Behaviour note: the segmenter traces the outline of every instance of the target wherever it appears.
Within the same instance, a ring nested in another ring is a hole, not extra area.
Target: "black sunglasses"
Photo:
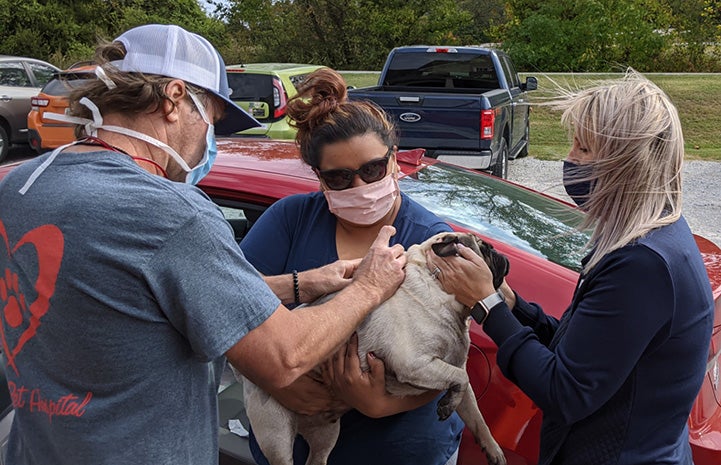
[[[350,168],[325,170],[317,170],[318,175],[331,190],[343,190],[350,187],[356,174],[366,183],[372,183],[381,180],[386,176],[389,159],[394,150],[391,147],[384,157],[378,158],[365,163],[356,170],[348,169]]]

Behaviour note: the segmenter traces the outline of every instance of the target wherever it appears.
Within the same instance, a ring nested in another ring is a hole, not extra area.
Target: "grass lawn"
[[[721,74],[662,74],[650,73],[645,75],[654,82],[667,93],[678,109],[683,128],[686,146],[686,158],[690,160],[721,160]],[[555,160],[562,159],[566,156],[569,146],[567,135],[560,124],[560,113],[540,105],[532,106],[530,155],[540,159]],[[604,79],[620,77],[620,74],[606,74],[534,73],[539,81],[539,90],[529,93],[532,104],[542,102],[549,98],[559,86],[563,88],[582,88]],[[379,72],[341,72],[348,84],[357,87],[376,86]],[[531,74],[521,73],[522,79]]]

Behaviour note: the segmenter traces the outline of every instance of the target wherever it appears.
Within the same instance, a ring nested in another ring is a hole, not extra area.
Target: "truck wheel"
[[[507,144],[504,138],[501,145],[498,158],[496,162],[492,167],[491,174],[497,177],[501,178],[506,179],[508,174],[508,164],[509,156]]]
[[[10,146],[10,140],[7,132],[4,127],[0,124],[0,163],[4,160],[9,150]]]

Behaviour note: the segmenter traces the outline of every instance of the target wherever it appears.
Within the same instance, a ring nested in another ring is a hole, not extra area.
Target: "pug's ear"
[[[459,241],[457,236],[449,234],[444,236],[440,241],[432,244],[431,248],[436,255],[442,257],[454,256],[458,254],[456,245]]]
[[[510,268],[510,264],[506,256],[499,253],[491,248],[489,256],[489,263],[493,276],[493,284],[495,289],[498,289],[501,285]]]

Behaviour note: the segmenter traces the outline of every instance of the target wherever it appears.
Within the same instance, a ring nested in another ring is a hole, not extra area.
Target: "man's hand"
[[[352,260],[338,260],[327,265],[299,273],[299,289],[301,298],[301,302],[309,303],[322,296],[338,291],[342,289],[352,282],[353,276],[362,259],[354,259]]]
[[[399,244],[389,247],[389,240],[396,232],[394,227],[386,225],[383,226],[368,252],[359,265],[355,273],[354,282],[363,287],[368,294],[377,296],[378,303],[385,301],[393,294],[404,280],[406,259],[403,246]]]

